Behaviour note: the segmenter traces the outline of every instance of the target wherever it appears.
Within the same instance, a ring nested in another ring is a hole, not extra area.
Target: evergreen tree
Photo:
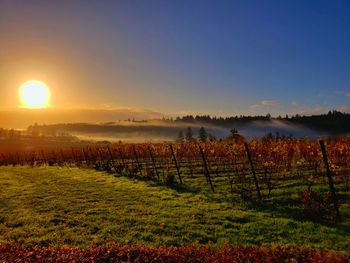
[[[208,136],[206,131],[204,127],[201,127],[199,130],[199,135],[198,137],[201,142],[203,142],[207,141]]]
[[[177,142],[181,142],[180,143],[184,142],[185,138],[184,139],[184,135],[182,131],[179,131],[178,137],[177,138]]]
[[[234,128],[230,130],[231,136],[231,137],[235,137],[238,133],[238,130]]]
[[[188,141],[189,142],[194,140],[192,131],[191,127],[188,127],[186,132],[186,136],[184,137],[186,137],[186,141]]]

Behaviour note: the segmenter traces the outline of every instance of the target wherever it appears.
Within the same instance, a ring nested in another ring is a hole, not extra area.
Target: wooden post
[[[104,160],[103,159],[103,155],[99,147],[96,148],[100,158],[101,164]]]
[[[132,145],[135,159],[137,163],[138,168],[140,175],[141,176],[142,176],[142,172],[138,158],[135,146],[134,144]]]
[[[89,166],[90,161],[89,163],[89,158],[87,153],[83,147],[82,151],[83,149],[84,158],[87,166],[88,164]]]
[[[42,159],[41,157],[42,164],[46,163],[47,161],[43,150],[40,151],[41,155]]]
[[[154,170],[158,179],[159,182],[160,179],[159,174],[157,169],[154,157],[151,150],[150,146],[148,144],[148,149],[153,165]]]
[[[121,159],[121,161],[123,168],[130,177],[131,175],[131,173],[129,169],[127,169],[127,164],[125,160],[124,156],[121,150],[120,149],[119,147],[118,149],[119,155]]]
[[[205,175],[207,179],[208,183],[209,182],[212,192],[214,192],[214,188],[212,182],[210,174],[207,163],[207,161],[204,154],[202,147],[199,145],[200,152],[204,165],[205,171]]]
[[[108,150],[111,160],[113,166],[115,170],[116,173],[117,171],[118,162],[114,159],[112,151],[109,146],[107,146]]]
[[[90,150],[92,162],[95,164],[96,162],[96,156],[93,151],[91,147],[88,147],[87,149],[88,153]]]
[[[72,155],[74,162],[75,166],[77,163],[76,157],[75,154],[74,149],[72,146],[71,151],[72,151]]]
[[[176,168],[180,183],[183,184],[183,182],[181,177],[180,168],[179,168],[177,160],[173,149],[172,144],[169,145],[172,155]]]
[[[62,147],[60,150],[61,160],[61,166],[66,165],[64,164],[68,165],[68,161],[67,163],[68,158],[66,161],[63,150],[62,151]]]
[[[325,165],[330,190],[333,201],[335,212],[336,210],[336,217],[338,221],[340,219],[340,215],[337,197],[336,196],[336,192],[334,186],[332,175],[332,171],[331,171],[329,166],[327,153],[324,141],[322,140],[319,141],[322,153],[324,165]]]
[[[248,159],[249,162],[251,167],[251,170],[255,184],[256,188],[257,194],[258,199],[260,200],[262,199],[261,195],[258,181],[255,170],[253,162],[251,156],[249,148],[247,143],[245,142],[244,144]]]
[[[121,159],[121,161],[125,169],[126,169],[126,163],[122,152],[119,148],[118,151]]]
[[[31,162],[31,166],[33,167],[35,162],[35,151],[33,151],[32,154]],[[12,163],[13,165],[13,160],[12,155],[10,155],[8,156],[12,159]]]
[[[56,153],[53,149],[52,154],[52,159],[48,161],[50,163],[51,160],[52,165],[55,164],[59,163],[57,162]]]
[[[108,151],[110,156],[111,161],[113,166],[115,166],[116,162],[115,161],[111,150],[109,146],[107,146]]]

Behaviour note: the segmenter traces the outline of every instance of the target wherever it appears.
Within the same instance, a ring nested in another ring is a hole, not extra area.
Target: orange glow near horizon
[[[21,85],[19,91],[19,96],[21,103],[21,107],[31,109],[35,109],[48,108],[50,105],[50,98],[51,96],[50,91],[48,87],[44,82],[36,80],[29,80]]]

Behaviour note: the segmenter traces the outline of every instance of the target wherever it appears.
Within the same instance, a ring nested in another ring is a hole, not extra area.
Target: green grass
[[[140,181],[87,169],[48,167],[31,168],[27,167],[0,167],[0,243],[14,243],[28,246],[41,245],[58,247],[64,244],[83,247],[108,243],[114,241],[121,243],[135,243],[153,245],[181,245],[197,242],[201,244],[211,243],[219,245],[224,243],[263,246],[291,244],[300,246],[350,251],[350,205],[343,205],[341,212],[345,218],[339,225],[299,220],[299,210],[283,202],[257,204],[236,202],[232,203],[216,195],[184,188],[171,188],[159,185],[154,182]],[[161,223],[165,224],[164,230],[161,229]]]

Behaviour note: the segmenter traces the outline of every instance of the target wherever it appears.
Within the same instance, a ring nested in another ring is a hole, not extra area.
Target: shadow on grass
[[[114,176],[119,177],[123,177],[136,180],[147,183],[149,186],[156,187],[166,187],[176,191],[176,192],[181,193],[187,193],[198,194],[202,193],[202,189],[188,185],[175,182],[171,184],[167,184],[164,182],[155,178],[151,178],[149,177],[132,174],[133,175],[127,174],[114,174]]]
[[[120,174],[114,176],[120,176],[138,180],[139,181],[146,182],[149,186],[156,187],[167,187],[179,193],[189,193],[194,195],[199,194],[204,195],[208,202],[216,203],[220,203],[224,202],[232,204],[232,209],[238,206],[260,212],[268,213],[272,215],[284,218],[289,218],[298,221],[311,222],[320,224],[329,227],[334,227],[338,230],[346,234],[350,234],[350,229],[347,227],[323,218],[311,218],[306,216],[301,203],[300,198],[293,198],[288,196],[289,192],[277,193],[270,198],[262,201],[255,199],[247,201],[243,201],[233,195],[227,194],[228,195],[218,192],[213,193],[209,189],[205,189],[175,182],[172,184],[167,184],[155,178],[151,178],[143,176],[126,174]],[[339,199],[346,199],[346,195],[337,194]],[[291,185],[294,186],[304,186],[299,181]],[[301,196],[302,191],[300,191]]]
[[[317,217],[307,216],[304,212],[301,202],[297,199],[287,198],[281,198],[277,200],[276,199],[260,201],[254,200],[248,202],[244,202],[244,206],[248,209],[252,210],[271,214],[280,217],[292,219],[296,221],[305,222],[309,222],[316,223],[323,226],[334,228],[338,232],[344,235],[350,235],[350,227],[340,223],[343,221],[341,220],[338,222],[329,219],[330,215],[323,217]]]

